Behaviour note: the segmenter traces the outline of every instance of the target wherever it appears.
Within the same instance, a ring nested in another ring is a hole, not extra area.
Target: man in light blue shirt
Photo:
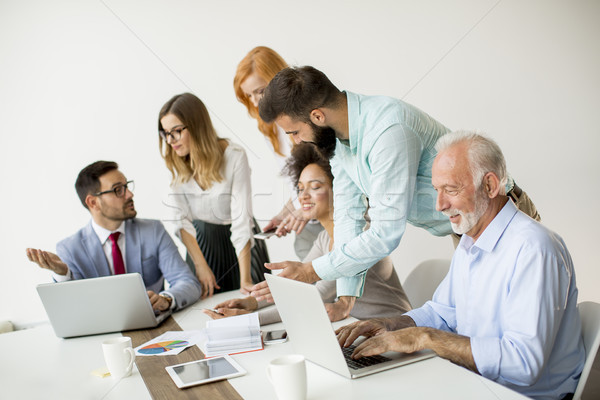
[[[314,142],[327,158],[335,151],[331,164],[334,176],[333,189],[334,193],[335,247],[332,252],[309,263],[288,262],[271,264],[269,268],[285,268],[282,276],[307,282],[337,279],[337,296],[361,296],[363,288],[365,271],[397,247],[405,230],[406,222],[421,227],[438,236],[449,235],[452,231],[446,217],[435,210],[435,193],[431,185],[431,164],[435,156],[434,145],[437,139],[449,131],[446,127],[415,107],[396,99],[382,96],[364,96],[338,90],[323,73],[311,67],[284,69],[270,82],[259,105],[260,115],[264,121],[274,121],[297,141]],[[270,298],[266,284],[254,286],[253,296]],[[366,223],[364,216],[367,209],[371,221],[369,230],[364,230]],[[292,88],[298,81],[299,92]],[[281,108],[286,104],[291,104],[292,108]]]
[[[431,183],[431,166],[436,154],[434,147],[437,140],[450,130],[416,107],[399,100],[383,96],[366,96],[341,91],[321,72],[311,66],[287,68],[279,72],[266,87],[259,105],[260,117],[267,122],[274,121],[298,142],[313,142],[324,156],[331,159],[334,197],[334,249],[328,254],[307,263],[287,262],[266,265],[272,269],[284,269],[281,276],[310,283],[321,279],[337,280],[337,297],[355,298],[362,295],[366,270],[393,251],[399,244],[408,222],[437,236],[449,235],[453,232],[447,219],[434,208],[436,195]],[[508,178],[506,191],[536,217],[537,212],[528,197]],[[253,286],[252,295],[259,299],[271,299],[266,282]],[[328,313],[334,320],[346,318],[353,305],[351,300],[345,299],[346,309]],[[371,221],[370,228],[365,230],[367,209]]]
[[[433,349],[438,355],[530,397],[538,399],[562,399],[574,393],[585,359],[585,354],[581,334],[581,321],[576,307],[578,293],[572,261],[565,244],[560,237],[518,210],[505,193],[506,167],[501,151],[494,142],[475,133],[459,132],[444,136],[437,144],[438,154],[433,164],[433,185],[438,193],[437,208],[449,217],[453,230],[463,235],[452,260],[450,271],[435,292],[432,301],[397,318],[362,321],[337,330],[340,344],[348,346],[360,335],[373,336],[358,346],[354,354],[356,358],[390,351],[411,352],[426,348]]]

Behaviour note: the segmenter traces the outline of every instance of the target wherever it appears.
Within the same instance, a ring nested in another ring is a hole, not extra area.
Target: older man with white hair
[[[371,337],[356,348],[354,358],[382,353],[387,351],[412,352],[427,348],[435,351],[438,355],[530,397],[538,399],[570,399],[575,389],[585,360],[580,318],[576,308],[578,293],[572,261],[565,244],[559,236],[518,210],[505,193],[506,167],[502,152],[494,141],[473,132],[456,132],[442,137],[436,144],[437,155],[432,168],[432,183],[438,194],[436,208],[449,217],[453,230],[462,237],[453,257],[449,273],[437,289],[432,300],[421,307],[395,318],[360,321],[337,330],[341,346],[349,346],[361,335]]]

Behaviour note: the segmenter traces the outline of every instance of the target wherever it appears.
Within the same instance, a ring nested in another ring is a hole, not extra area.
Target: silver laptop
[[[155,327],[170,315],[170,311],[156,315],[149,300],[143,280],[139,272],[126,274],[37,285],[37,290],[56,335],[64,338]]]
[[[280,277],[270,274],[264,274],[278,310],[287,331],[290,341],[296,352],[305,356],[307,360],[348,378],[357,378],[429,358],[436,354],[430,350],[425,350],[411,354],[391,352],[385,353],[380,356],[369,357],[365,360],[361,359],[363,364],[373,364],[365,366],[356,364],[349,355],[345,355],[338,342],[322,300],[316,286]],[[352,353],[346,349],[346,353]]]

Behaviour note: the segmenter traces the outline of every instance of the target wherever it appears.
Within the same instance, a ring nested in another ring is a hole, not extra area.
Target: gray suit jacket
[[[173,295],[176,301],[176,308],[180,309],[197,301],[201,294],[201,287],[196,277],[181,257],[175,244],[160,221],[156,220],[134,218],[126,221],[125,226],[126,249],[125,262],[128,273],[135,272],[140,273],[147,289],[159,293],[164,289],[165,278],[170,284],[169,293]],[[111,271],[100,241],[94,231],[91,222],[73,235],[63,240],[57,244],[57,254],[68,266],[72,273],[74,279],[92,278],[111,275]]]

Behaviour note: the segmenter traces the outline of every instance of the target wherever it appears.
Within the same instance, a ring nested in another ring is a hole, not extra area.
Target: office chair
[[[574,394],[573,400],[580,400],[595,359],[600,343],[600,304],[593,302],[583,302],[578,304],[578,308],[582,322],[582,335],[584,343],[586,358],[585,362],[578,385]]]
[[[447,274],[450,266],[450,259],[430,259],[419,263],[410,273],[404,281],[402,286],[413,308],[421,307],[425,302],[431,299],[438,286]]]

